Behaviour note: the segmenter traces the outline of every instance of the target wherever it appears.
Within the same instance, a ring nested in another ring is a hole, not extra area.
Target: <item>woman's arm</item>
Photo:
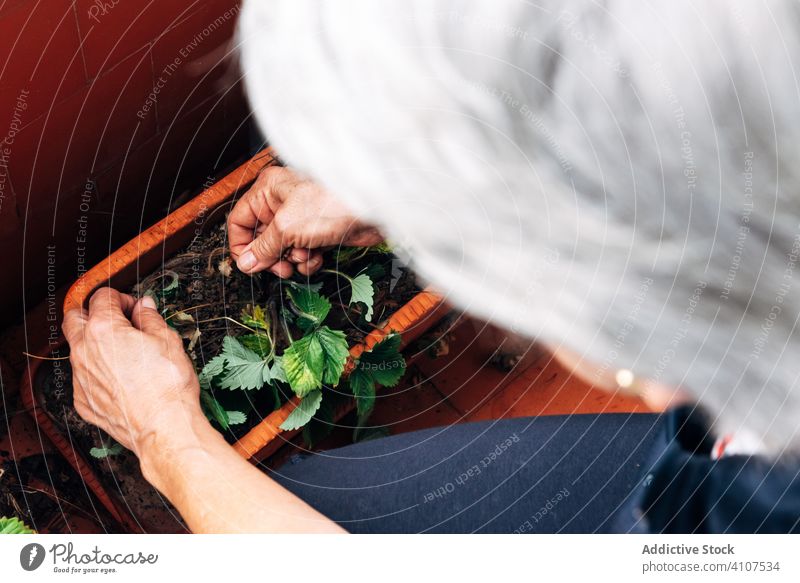
[[[280,486],[238,455],[210,425],[200,409],[198,380],[179,337],[164,321],[151,298],[136,299],[105,287],[92,296],[88,310],[72,310],[65,315],[64,331],[70,345],[75,408],[84,419],[100,427],[139,457],[144,476],[174,504],[193,532],[343,532],[341,528]]]
[[[141,463],[144,476],[175,505],[193,532],[258,532],[303,533],[344,532],[340,527],[275,482],[237,454],[201,415],[189,421],[190,428],[179,437],[154,435],[143,445]]]

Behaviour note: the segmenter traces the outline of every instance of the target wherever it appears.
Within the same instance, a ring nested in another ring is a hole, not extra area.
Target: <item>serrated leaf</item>
[[[242,345],[256,353],[263,358],[269,354],[271,349],[271,344],[269,338],[266,334],[258,333],[254,334],[249,334],[238,337],[238,339]]]
[[[296,308],[298,319],[296,325],[306,332],[322,323],[330,311],[331,305],[328,299],[318,293],[306,288],[299,289],[295,288],[291,288],[287,290],[287,294]]]
[[[273,363],[270,369],[270,373],[273,380],[285,382],[289,382],[288,381],[285,370],[283,364],[283,356],[277,356],[273,358]]]
[[[124,449],[122,445],[118,443],[113,443],[115,444],[105,446],[97,447],[92,447],[89,452],[91,456],[98,459],[102,459],[122,453]]]
[[[319,292],[323,286],[323,282],[318,282],[313,284],[309,283],[305,283],[297,282],[290,280],[286,280],[285,283],[293,288],[298,290],[307,289],[314,292]]]
[[[285,421],[281,424],[280,428],[286,431],[298,429],[303,426],[313,417],[315,412],[319,409],[322,399],[322,391],[317,390],[309,393],[303,398],[299,404],[289,415]]]
[[[351,292],[350,305],[357,303],[363,303],[367,309],[365,316],[366,321],[371,321],[373,313],[374,295],[374,287],[372,279],[365,272],[350,280],[351,286]]]
[[[282,366],[292,390],[299,396],[303,397],[320,388],[322,384],[323,369],[325,362],[325,355],[317,335],[312,333],[292,343],[284,352],[282,360]]]
[[[324,353],[324,359],[322,381],[327,384],[333,386],[337,385],[344,370],[349,353],[346,335],[342,331],[330,329],[328,326],[323,326],[315,332]]]
[[[405,359],[399,350],[402,338],[399,334],[390,334],[374,346],[371,351],[363,352],[359,359],[355,369],[367,372],[377,384],[387,387],[394,387],[402,377],[406,368]]]
[[[228,424],[231,425],[236,425],[241,424],[246,422],[247,418],[246,413],[239,411],[226,411]]]
[[[256,305],[252,307],[248,306],[248,308],[242,311],[241,318],[244,325],[261,330],[268,331],[270,328],[265,311],[261,306]]]
[[[363,424],[372,412],[375,402],[375,384],[370,374],[356,367],[351,373],[348,379],[350,388],[355,398],[358,416],[358,422],[359,426]]]
[[[226,336],[223,342],[223,351],[221,355],[225,360],[225,371],[219,381],[220,388],[248,390],[260,388],[271,379],[270,370],[267,362],[257,353],[244,346],[234,337]]]
[[[223,430],[228,429],[229,423],[227,412],[209,390],[201,390],[201,407],[208,420],[217,422]]]
[[[15,517],[0,517],[0,535],[11,534],[37,534],[37,532],[29,527],[22,521]]]
[[[198,375],[200,387],[207,390],[211,388],[211,384],[214,378],[218,376],[224,372],[225,360],[222,355],[217,355],[206,363],[202,370]]]

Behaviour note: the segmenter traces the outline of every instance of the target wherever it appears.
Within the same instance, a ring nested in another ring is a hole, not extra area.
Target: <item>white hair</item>
[[[451,301],[475,314],[578,353],[601,369],[626,368],[651,381],[684,388],[716,415],[719,431],[750,430],[776,453],[798,444],[800,337],[795,331],[800,305],[794,273],[800,250],[800,86],[793,62],[800,54],[798,6],[791,2],[572,2],[384,0],[310,1],[246,2],[241,23],[244,73],[254,111],[267,136],[288,162],[313,176],[409,250],[419,274],[445,291]]]

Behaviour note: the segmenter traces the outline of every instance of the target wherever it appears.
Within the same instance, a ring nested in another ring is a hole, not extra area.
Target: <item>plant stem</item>
[[[32,354],[23,351],[22,354],[30,358],[41,360],[53,361],[57,361],[66,360],[70,358],[69,356],[57,357],[45,357]]]
[[[323,269],[322,272],[333,274],[346,279],[352,284],[353,278],[352,278],[346,274],[334,269]]]
[[[255,334],[257,331],[250,327],[245,325],[242,323],[230,317],[226,316],[217,317],[204,320],[200,320],[196,322],[197,324],[204,323],[221,320],[226,320],[238,325],[239,326],[244,328]]]
[[[194,306],[180,310],[177,310],[172,314],[165,318],[165,321],[167,321],[174,317],[178,314],[187,312],[191,310],[194,310],[212,305],[213,304],[208,303],[202,304]]]

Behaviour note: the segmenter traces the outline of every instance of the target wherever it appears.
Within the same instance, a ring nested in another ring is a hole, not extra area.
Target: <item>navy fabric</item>
[[[655,445],[659,455],[654,460],[654,469],[645,479],[642,498],[638,505],[643,512],[642,522],[635,528],[655,532],[678,533],[800,533],[800,467],[795,459],[788,458],[778,462],[754,456],[734,455],[716,460],[709,458],[712,442],[708,428],[709,422],[699,410],[686,407],[675,411],[665,418],[665,440]]]
[[[634,495],[663,425],[661,416],[646,414],[589,415],[555,416],[462,424],[398,435],[293,460],[272,476],[305,501],[353,533],[432,532],[608,532],[620,526],[614,519],[621,513],[633,517]]]
[[[757,458],[734,456],[714,462],[709,456],[713,442],[706,419],[696,408],[682,408],[666,414],[615,414],[554,416],[463,424],[415,432],[357,444],[311,456],[298,456],[272,474],[280,483],[352,533],[405,533],[428,532],[458,533],[729,532],[796,532],[800,518],[800,479],[795,464],[773,464]]]

